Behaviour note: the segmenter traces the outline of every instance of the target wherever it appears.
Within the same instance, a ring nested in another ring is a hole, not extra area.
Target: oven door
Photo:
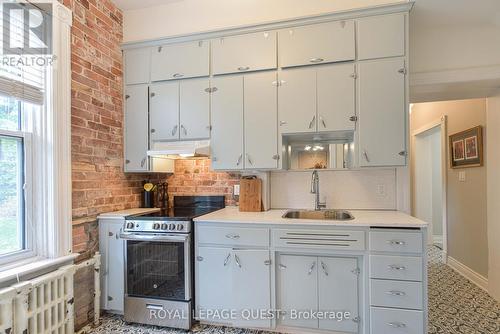
[[[169,234],[165,235],[122,233],[121,238],[126,240],[125,253],[125,296],[152,299],[159,299],[175,301],[189,301],[192,297],[191,275],[192,271],[191,254],[191,235]]]

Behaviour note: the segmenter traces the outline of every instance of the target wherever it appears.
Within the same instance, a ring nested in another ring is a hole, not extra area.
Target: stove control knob
[[[158,223],[154,223],[153,225],[153,229],[157,230],[160,229],[160,224]]]
[[[126,228],[129,229],[133,229],[135,225],[133,222],[129,222],[126,224]]]
[[[163,230],[167,230],[168,228],[168,224],[164,223],[161,224],[161,229]]]
[[[172,223],[169,225],[169,229],[171,230],[175,230],[176,225]]]
[[[184,227],[183,224],[178,224],[177,226],[177,230],[181,231],[181,229],[182,231]]]

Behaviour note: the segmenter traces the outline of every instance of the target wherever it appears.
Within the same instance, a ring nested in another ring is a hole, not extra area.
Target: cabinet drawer
[[[390,252],[415,253],[422,253],[423,245],[422,234],[419,232],[394,232],[372,231],[369,234],[369,249],[373,251]]]
[[[370,279],[370,304],[373,306],[389,307],[422,310],[423,306],[423,290],[421,282],[411,282],[397,281]]]
[[[238,246],[254,246],[269,247],[269,230],[264,228],[251,228],[229,227],[198,226],[196,236],[198,243],[203,244],[231,245]]]
[[[209,41],[196,41],[194,42],[184,43],[161,46],[153,49],[151,59],[151,81],[156,81],[177,79],[194,77],[209,76]]]
[[[372,307],[370,311],[370,319],[371,317],[370,330],[371,334],[402,334],[400,333],[409,334],[420,334],[424,333],[424,316],[422,311],[400,310],[380,308]]]
[[[287,29],[278,32],[280,67],[286,67],[308,65],[341,61],[355,60],[355,44],[354,21],[336,21],[332,22],[311,25]]]
[[[370,258],[370,278],[390,279],[414,281],[422,281],[422,257],[403,257],[393,256],[371,255]]]
[[[273,246],[278,247],[308,248],[346,250],[365,250],[365,235],[363,231],[358,231],[330,230],[304,230],[282,229],[273,231]]]
[[[260,32],[216,39],[211,41],[212,51],[212,71],[214,75],[271,69],[277,68],[276,45],[276,32]]]

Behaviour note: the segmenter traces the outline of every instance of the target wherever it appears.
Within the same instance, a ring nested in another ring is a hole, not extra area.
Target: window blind
[[[24,24],[24,15],[26,7],[21,4],[17,4],[16,8],[10,11],[4,15],[4,6],[0,2],[0,32],[1,30],[0,39],[1,54],[0,63],[0,94],[14,97],[29,103],[41,105],[44,101],[45,74],[47,67],[46,57],[38,54],[31,50],[43,46],[43,42],[30,32],[27,24]],[[36,11],[30,11],[30,20],[52,19]],[[8,42],[11,48],[8,54],[4,52],[3,44],[4,40]],[[29,48],[22,47],[29,36]]]

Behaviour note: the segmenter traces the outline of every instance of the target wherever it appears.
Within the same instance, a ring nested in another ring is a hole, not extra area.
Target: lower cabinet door
[[[358,321],[357,319],[359,311],[358,298],[358,277],[357,270],[359,261],[355,258],[319,257],[318,260],[318,303],[320,312],[324,312],[323,316],[319,319],[319,329],[354,333],[358,333]]]
[[[268,250],[233,250],[232,277],[232,294],[233,308],[236,313],[236,319],[233,323],[236,327],[266,328],[270,328],[270,316],[267,311],[270,310],[271,293],[270,280],[270,258]]]
[[[318,320],[310,318],[309,313],[317,311],[318,291],[317,287],[318,271],[317,257],[288,255],[280,255],[277,261],[277,305],[279,310],[283,311],[279,319],[278,323],[284,326],[291,327],[295,327],[318,328]]]
[[[124,266],[124,240],[119,237],[120,232],[123,225],[120,223],[110,223],[108,229],[108,236],[107,273],[107,309],[121,313],[123,313],[124,309],[124,275],[125,271]]]
[[[196,317],[201,321],[206,321],[218,323],[232,323],[230,315],[231,304],[233,299],[231,295],[233,255],[231,249],[225,248],[199,247],[196,259],[195,271],[196,293],[195,297],[196,307]]]

